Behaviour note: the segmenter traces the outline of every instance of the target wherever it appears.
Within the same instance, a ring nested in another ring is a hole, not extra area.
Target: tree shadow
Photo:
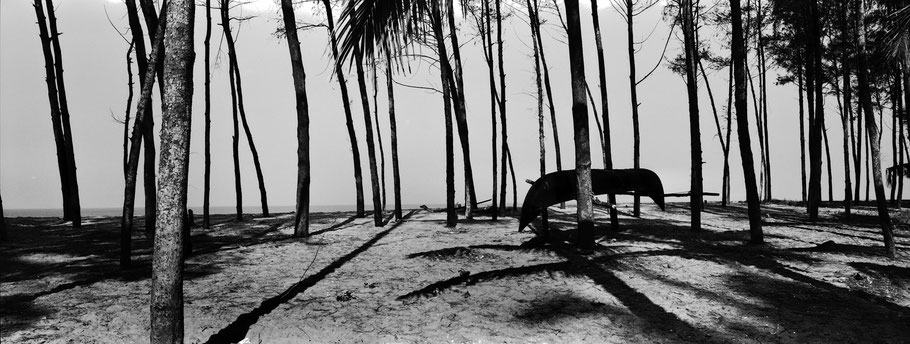
[[[249,312],[240,315],[233,322],[210,337],[205,343],[235,343],[243,340],[253,324],[257,323],[261,317],[270,313],[281,305],[292,299],[330,274],[372,246],[410,218],[417,210],[412,210],[398,222],[377,234],[372,238],[354,250],[334,261],[321,270],[303,279],[291,286],[281,293],[263,301],[259,306]]]

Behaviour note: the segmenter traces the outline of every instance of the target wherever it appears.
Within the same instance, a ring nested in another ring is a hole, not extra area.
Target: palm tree
[[[193,43],[195,3],[190,0],[169,0],[168,4],[166,32],[157,36],[166,37],[165,69],[163,101],[164,105],[161,129],[161,150],[159,171],[157,224],[159,228],[154,240],[150,317],[150,343],[181,343],[184,337],[183,324],[183,250],[187,189],[187,178],[189,162],[190,126],[193,88],[192,69],[194,60]]]
[[[294,236],[300,237],[309,235],[310,177],[309,130],[309,112],[306,88],[306,78],[297,31],[295,14],[290,0],[281,0],[282,16],[289,50],[295,94],[297,121],[298,119],[297,133],[298,145],[297,152],[298,164],[295,216],[295,225]]]
[[[393,171],[394,215],[396,221],[402,221],[401,191],[401,184],[398,155],[397,124],[395,110],[394,93],[392,67],[391,49],[384,47],[386,55],[386,69],[387,89],[389,112],[391,151],[392,167]]]
[[[454,62],[451,75],[454,80],[450,78],[449,80],[452,91],[455,118],[461,146],[462,150],[465,184],[465,216],[468,220],[473,218],[473,213],[477,205],[473,173],[473,169],[471,161],[469,132],[466,111],[466,102],[464,92],[463,72],[459,41],[456,28],[454,2],[453,0],[446,0],[446,15],[450,33],[449,37],[452,45],[452,56]]]
[[[356,59],[355,63],[358,82],[361,98],[368,152],[368,157],[371,181],[372,192],[374,225],[378,227],[383,225],[382,220],[382,206],[376,157],[376,152],[373,133],[373,128],[370,113],[370,106],[367,94],[367,90],[363,66],[363,52],[357,49],[354,53]]]

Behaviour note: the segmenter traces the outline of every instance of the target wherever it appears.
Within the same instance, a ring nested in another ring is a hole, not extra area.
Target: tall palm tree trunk
[[[866,125],[867,135],[870,139],[869,144],[871,150],[872,170],[879,220],[882,231],[886,255],[890,258],[894,258],[896,253],[892,224],[890,218],[887,207],[881,173],[879,138],[879,132],[873,117],[873,108],[869,88],[866,51],[866,31],[864,21],[865,14],[863,1],[856,1],[854,5],[856,10],[854,16],[856,27],[856,41],[859,96],[863,112],[866,118]]]
[[[381,194],[380,189],[376,157],[376,153],[372,121],[370,114],[370,107],[363,66],[363,58],[362,53],[359,49],[354,52],[356,63],[356,70],[361,99],[364,121],[366,139],[367,143],[372,195],[373,205],[373,213],[374,225],[378,227],[383,227]]]
[[[352,153],[355,185],[356,207],[356,215],[359,217],[365,217],[365,206],[362,177],[362,172],[359,147],[353,121],[353,117],[350,105],[350,99],[342,65],[339,56],[333,16],[330,0],[322,0],[325,7],[329,31],[330,41],[334,62],[334,68],[336,79],[339,85],[346,122],[346,126],[351,147]]]
[[[748,121],[748,115],[746,95],[745,65],[746,55],[744,37],[742,26],[742,15],[740,5],[740,0],[731,0],[732,42],[731,47],[734,73],[735,92],[734,92],[737,123],[737,129],[739,140],[739,146],[742,159],[743,170],[748,207],[750,234],[750,242],[754,244],[763,244],[763,237],[760,208],[760,203],[755,175]]]
[[[455,209],[454,166],[454,131],[452,125],[452,105],[453,91],[451,88],[452,84],[448,77],[451,73],[451,68],[447,58],[440,58],[440,76],[443,94],[446,161],[446,174],[445,178],[446,182],[446,227],[455,227],[457,224],[457,215]],[[448,56],[446,51],[445,42],[442,30],[442,16],[440,12],[440,0],[434,0],[430,2],[431,10],[430,23],[439,56]]]
[[[160,228],[155,236],[152,263],[152,275],[150,329],[150,343],[178,343],[183,341],[183,252],[184,230],[186,223],[187,178],[189,163],[190,127],[193,87],[193,40],[195,3],[189,0],[170,0],[167,15],[167,27],[158,36],[166,36],[165,69],[167,73],[164,78],[165,92],[162,96],[165,105],[162,118],[161,133],[161,149],[159,174],[157,223]]]
[[[391,51],[389,47],[385,47],[386,57],[386,73],[390,129],[391,152],[393,179],[394,218],[398,221],[402,221],[401,191],[401,184],[398,153],[397,125],[395,109],[394,94]]]
[[[306,76],[297,33],[296,18],[291,0],[281,0],[281,8],[286,38],[288,43],[295,97],[297,121],[297,138],[298,142],[297,153],[297,177],[294,237],[300,237],[309,236],[310,179],[310,161],[309,112],[306,88]]]
[[[385,153],[381,127],[380,125],[378,105],[378,71],[375,59],[371,64],[372,70],[373,102],[373,112],[375,123],[377,140],[379,151],[379,166],[381,194],[381,208],[383,212],[385,211],[387,202],[386,181]]]
[[[465,217],[472,220],[474,211],[477,203],[473,173],[473,167],[471,161],[469,133],[466,111],[466,102],[464,92],[463,72],[461,55],[454,13],[454,0],[445,0],[447,8],[446,12],[450,33],[449,37],[452,45],[452,53],[454,61],[454,67],[452,75],[455,82],[452,86],[454,99],[455,111],[455,119],[462,149],[465,184]],[[448,58],[446,57],[440,56],[440,58]]]

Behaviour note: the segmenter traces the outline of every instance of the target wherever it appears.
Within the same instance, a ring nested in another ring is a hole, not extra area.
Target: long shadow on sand
[[[290,300],[317,283],[357,256],[371,247],[403,223],[417,211],[413,209],[398,222],[378,234],[354,250],[331,263],[323,269],[296,283],[281,293],[263,301],[259,306],[247,313],[242,314],[233,322],[210,337],[205,343],[234,343],[242,341],[246,336],[251,326],[257,322],[261,317],[270,313],[281,305]]]
[[[843,288],[800,272],[784,264],[778,260],[812,262],[816,259],[797,251],[729,243],[745,241],[744,233],[708,231],[692,232],[687,223],[650,219],[623,220],[623,231],[615,233],[599,226],[598,238],[623,242],[650,242],[669,249],[653,249],[649,251],[616,252],[617,246],[600,246],[593,252],[579,251],[566,244],[565,239],[571,240],[574,224],[551,213],[551,243],[544,245],[567,260],[560,262],[509,268],[464,275],[439,281],[398,297],[402,299],[436,295],[440,292],[458,285],[468,286],[488,280],[501,279],[543,272],[561,271],[568,276],[587,277],[615,297],[641,321],[644,329],[667,339],[703,342],[725,342],[731,339],[720,339],[709,325],[688,323],[654,302],[645,294],[631,286],[613,272],[619,270],[653,279],[685,289],[700,297],[706,295],[711,302],[722,302],[751,315],[762,317],[796,332],[797,338],[784,338],[785,333],[768,329],[740,319],[724,319],[733,336],[756,338],[765,341],[794,340],[798,342],[818,340],[814,335],[826,336],[835,342],[837,333],[853,332],[855,338],[872,338],[860,334],[874,326],[874,337],[887,341],[910,338],[910,309],[863,291]],[[757,300],[762,306],[731,301],[714,290],[707,290],[688,282],[672,281],[650,271],[661,267],[638,267],[622,263],[627,260],[647,256],[670,256],[715,262],[719,264],[749,266],[768,272],[771,276],[738,272],[726,277],[724,287]],[[478,245],[467,247],[456,247],[413,254],[409,257],[431,258],[446,255],[465,255],[465,250],[478,249],[511,250],[528,249],[524,247],[489,245]],[[857,269],[889,274],[897,279],[908,275],[906,268],[873,264],[860,264]]]

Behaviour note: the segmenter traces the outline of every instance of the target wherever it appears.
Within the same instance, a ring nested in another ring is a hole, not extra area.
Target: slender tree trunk
[[[270,216],[265,185],[258,154],[248,123],[243,99],[242,82],[237,53],[230,27],[229,7],[228,0],[223,0],[221,12],[222,20],[222,24],[228,49],[228,53],[230,64],[228,73],[232,73],[232,84],[236,89],[237,108],[239,111],[239,115],[251,153],[257,177],[258,184],[260,191],[260,198],[262,210],[262,214],[265,218]],[[238,213],[243,213],[239,206],[240,202],[238,199]],[[235,129],[235,137],[238,135],[236,127]]]
[[[51,117],[57,155],[58,169],[61,181],[61,190],[63,201],[64,219],[67,220],[71,218],[70,212],[71,208],[70,203],[71,199],[69,184],[70,177],[66,146],[66,139],[62,125],[60,104],[58,95],[54,57],[51,47],[51,39],[48,32],[47,21],[44,12],[44,6],[40,0],[35,0],[34,5],[39,27],[39,36],[43,51],[45,64],[46,84],[48,92],[48,97],[51,110]]]
[[[829,142],[826,128],[822,128],[823,139],[824,143],[826,159],[825,158],[825,163],[827,171],[828,189],[828,201],[833,203],[833,183],[832,166]]]
[[[251,153],[257,177],[258,184],[260,192],[260,198],[262,210],[262,214],[265,218],[270,216],[265,185],[258,154],[247,119],[243,98],[242,83],[240,71],[237,59],[236,51],[233,47],[233,41],[227,40],[229,51],[233,51],[233,60],[233,71],[236,84],[237,102],[241,121],[244,131]]]
[[[814,112],[810,115],[809,150],[810,170],[808,192],[808,212],[810,221],[817,221],[819,216],[819,204],[821,200],[822,128],[824,128],[824,115],[822,87],[823,81],[821,77],[821,49],[820,44],[821,30],[818,17],[817,3],[809,0],[807,10],[808,30],[806,43],[807,47],[808,65],[807,72],[808,78],[807,83],[810,87],[807,91],[814,94],[810,106],[814,106]]]
[[[719,114],[716,107],[715,99],[702,62],[700,58],[698,58],[697,64],[703,78],[702,79],[705,83],[706,89],[708,94],[716,128],[719,143],[723,152],[727,152],[727,144],[724,140],[723,132],[721,127]],[[726,167],[722,180],[722,188],[725,187],[726,179]],[[698,37],[697,30],[696,28],[696,37]],[[697,38],[695,42],[700,42]]]
[[[189,159],[190,127],[193,87],[193,41],[195,4],[189,0],[169,0],[166,30],[161,30],[165,39],[165,92],[162,96],[165,106],[162,118],[160,169],[157,222],[160,227],[154,241],[151,300],[150,343],[182,343],[184,338],[183,309],[183,251]]]
[[[57,95],[59,99],[60,114],[64,144],[66,165],[68,197],[68,204],[65,209],[65,220],[71,220],[75,229],[81,227],[81,210],[78,183],[74,153],[72,132],[70,124],[70,118],[66,93],[62,61],[62,50],[60,46],[59,39],[60,33],[57,27],[57,22],[54,8],[52,0],[46,0],[48,19],[49,37],[53,50],[54,67],[56,76],[57,90]]]
[[[562,170],[562,160],[560,144],[558,132],[558,128],[550,78],[548,65],[540,31],[539,6],[537,0],[533,0],[533,5],[532,29],[536,34],[535,40],[539,51],[542,67],[543,81],[547,99],[551,125],[553,133],[554,151],[557,171]],[[595,27],[596,35],[600,28]],[[563,208],[565,204],[561,204],[560,207]]]
[[[851,217],[852,191],[851,181],[850,158],[850,149],[851,145],[849,141],[850,133],[849,127],[851,127],[850,108],[849,104],[845,104],[841,106],[841,122],[843,129],[843,144],[844,178],[844,206],[845,216],[848,221]],[[849,78],[849,73],[846,66],[846,52],[843,56],[842,64],[844,85],[844,89],[847,89],[847,81]],[[844,95],[844,99],[847,100],[848,96]],[[846,23],[846,16],[844,16],[844,23]]]
[[[701,210],[703,203],[702,164],[702,150],[701,146],[697,83],[698,63],[698,56],[692,0],[682,0],[680,9],[683,24],[686,70],[686,81],[689,109],[691,152],[691,171],[690,202],[691,230],[701,230]]]
[[[506,167],[509,148],[507,137],[506,102],[506,94],[505,71],[503,55],[504,48],[502,38],[502,27],[501,0],[495,0],[496,6],[497,37],[498,51],[499,77],[500,81],[499,102],[499,108],[501,128],[501,152],[502,152],[500,164],[502,166],[501,177],[501,182],[500,205],[505,209],[506,197],[506,181],[507,174]]]
[[[243,212],[242,203],[243,198],[239,156],[239,119],[237,95],[235,76],[233,69],[233,58],[228,58],[232,61],[229,64],[229,81],[231,96],[233,133],[232,134],[232,145],[234,176],[236,210],[235,221],[242,221]],[[230,35],[229,25],[230,25],[228,12],[229,8],[229,0],[221,0],[220,5],[220,12],[222,21],[221,25],[223,29],[224,34],[228,41],[232,40]],[[229,57],[231,55],[229,49]]]
[[[599,9],[597,0],[592,0],[592,23],[593,23],[598,60],[598,74],[601,100],[603,129],[602,134],[603,139],[604,161],[604,169],[613,169],[611,133],[609,117],[609,107],[606,77],[606,66],[603,48],[603,40],[601,33],[599,19]],[[614,231],[619,229],[618,213],[615,207],[611,207],[610,214],[611,227]],[[611,205],[616,205],[616,198],[615,194],[608,194],[608,200]]]
[[[897,166],[898,162],[898,141],[897,134],[899,130],[898,121],[897,119],[900,112],[900,105],[898,100],[900,96],[899,86],[900,82],[899,75],[895,75],[893,80],[891,96],[892,104],[892,124],[891,128],[892,166]],[[888,181],[890,188],[890,200],[892,205],[896,204],[897,178],[898,174],[894,173],[894,178]]]
[[[532,36],[532,41],[535,76],[536,95],[537,105],[538,131],[539,155],[539,173],[542,178],[546,173],[546,153],[545,130],[545,123],[543,111],[543,90],[540,59],[540,50],[537,43],[537,32],[534,26],[534,13],[535,9],[530,0],[526,0],[526,4],[528,9],[529,14],[532,18],[530,27]],[[548,220],[548,208],[545,208],[541,215],[541,227],[538,235],[546,235],[549,227]]]
[[[440,0],[433,0],[431,3],[431,23],[434,36],[437,46],[437,52],[440,57],[440,76],[443,94],[445,138],[446,160],[446,207],[447,211],[446,222],[446,227],[455,227],[457,224],[457,215],[455,209],[454,164],[454,134],[452,124],[452,95],[451,84],[446,76],[451,73],[451,68],[448,62],[446,49],[442,29],[442,17],[440,11]],[[505,166],[505,158],[503,157],[503,166]]]
[[[461,146],[462,150],[465,184],[465,217],[468,219],[473,219],[477,201],[476,196],[470,150],[469,128],[466,113],[466,102],[464,92],[463,72],[462,63],[455,19],[454,0],[445,0],[447,8],[446,14],[450,33],[449,37],[452,45],[452,53],[454,61],[454,67],[451,74],[454,78],[454,82],[452,86],[455,111],[455,118]]]
[[[207,229],[211,228],[210,211],[211,168],[211,84],[210,41],[212,28],[211,5],[211,0],[205,0],[206,24],[206,30],[204,42],[204,66],[205,70],[204,91],[204,121],[205,125],[204,140],[204,185],[203,208],[203,228]]]
[[[584,87],[585,83],[584,66],[584,59],[579,9],[577,0],[565,0],[569,51],[570,70],[572,83],[573,119],[576,164],[577,190],[577,213],[578,233],[576,239],[576,243],[579,247],[586,248],[594,246],[593,233],[594,226],[593,209],[593,198],[591,180],[591,163],[590,156],[588,118]]]
[[[740,6],[740,0],[731,0],[732,36],[732,55],[735,85],[735,104],[737,116],[737,128],[744,175],[749,217],[750,233],[750,242],[754,244],[763,244],[763,237],[760,204],[755,177],[754,167],[748,123],[748,116],[746,94],[745,65],[746,59],[745,46],[742,25],[742,16]]]
[[[376,126],[376,132],[380,158],[379,162],[381,197],[381,208],[384,213],[386,208],[387,200],[385,166],[385,154],[381,128],[378,113],[378,71],[375,58],[371,64],[372,69],[373,93],[373,113]]]
[[[866,143],[866,148],[865,171],[866,171],[865,178],[865,192],[864,201],[869,203],[870,197],[870,177],[871,173],[870,169],[871,149],[872,142],[870,141],[871,137],[867,134],[865,137]],[[873,118],[873,123],[874,125],[874,117],[870,117]],[[865,126],[868,127],[868,122]],[[867,123],[868,119],[867,117]]]
[[[327,18],[331,46],[334,62],[335,75],[339,85],[346,122],[346,127],[351,145],[354,171],[356,202],[356,215],[359,217],[365,217],[365,206],[362,177],[362,172],[359,147],[353,121],[353,117],[350,105],[350,99],[344,75],[343,67],[338,55],[337,40],[334,28],[334,22],[330,0],[323,0]]]
[[[385,47],[386,57],[386,71],[390,129],[392,167],[393,171],[394,215],[396,221],[402,221],[401,189],[401,184],[398,155],[397,124],[395,110],[394,94],[391,51],[389,47]]]
[[[121,269],[128,269],[131,265],[131,237],[133,226],[136,182],[138,169],[139,157],[143,135],[145,117],[151,115],[150,110],[151,104],[150,100],[155,82],[155,69],[148,67],[141,82],[141,89],[139,98],[137,102],[137,107],[132,134],[130,140],[130,149],[128,161],[128,169],[125,180],[124,193],[124,200],[121,219],[121,240],[120,263]],[[154,66],[158,60],[163,59],[164,52],[163,39],[164,34],[155,38],[148,63]],[[158,30],[163,30],[166,20],[161,20],[159,24]],[[161,9],[162,14],[166,13],[167,2]]]
[[[156,224],[155,224],[157,208],[156,195],[156,173],[155,169],[156,159],[156,155],[154,135],[154,118],[150,111],[144,124],[143,137],[145,148],[143,156],[144,158],[143,177],[145,197],[145,231],[148,237],[154,236]],[[164,12],[160,16],[156,15],[155,6],[151,0],[139,0],[142,11],[148,30],[148,36],[149,40],[154,41],[157,36],[157,32],[164,32],[164,27],[158,28],[159,18],[164,16]],[[149,67],[154,68],[157,73],[159,94],[163,94],[163,59],[159,59],[157,63]],[[137,32],[142,34],[141,27]]]
[[[771,137],[769,134],[768,109],[767,90],[767,68],[765,50],[765,43],[763,35],[764,21],[764,8],[761,0],[757,1],[757,37],[756,41],[757,45],[757,52],[759,60],[760,88],[761,108],[763,137],[765,138],[763,146],[764,166],[763,166],[765,178],[764,198],[768,201],[773,200],[772,187],[771,166],[770,145]]]
[[[637,90],[634,31],[634,4],[633,0],[624,0],[626,7],[627,41],[628,41],[629,74],[631,103],[632,109],[633,135],[633,167],[636,169],[640,168],[640,136],[639,113],[639,106]],[[633,216],[640,217],[640,196],[633,196]]]
[[[725,208],[730,200],[731,188],[729,159],[731,146],[732,124],[732,119],[734,80],[733,67],[732,58],[731,60],[728,77],[728,94],[726,114],[726,139],[723,141],[727,142],[724,152],[723,191],[722,204]]]
[[[488,68],[490,91],[491,121],[491,134],[492,178],[491,217],[493,221],[497,220],[499,215],[498,188],[498,173],[497,142],[497,124],[496,119],[498,103],[496,91],[495,70],[493,55],[492,29],[491,20],[492,16],[489,4],[489,0],[482,0],[484,15],[482,15],[484,28],[482,35],[485,42],[483,49]]]
[[[2,201],[2,197],[0,197],[0,241],[4,242],[8,240],[7,228],[3,211]]]
[[[755,117],[760,150],[759,190],[762,201],[765,201],[764,197],[765,193],[765,170],[764,168],[766,160],[764,148],[765,142],[763,124],[761,114],[762,112],[761,103],[758,99],[754,85],[754,80],[747,61],[746,68],[746,77],[749,84],[749,89],[751,94],[754,110],[755,108]]]
[[[873,109],[869,89],[866,50],[866,31],[864,21],[865,14],[863,0],[855,3],[856,42],[859,95],[863,111],[867,122],[866,126],[873,166],[872,172],[874,181],[875,193],[880,225],[882,229],[885,252],[889,258],[894,258],[896,253],[892,225],[888,211],[882,182],[879,145],[878,146],[879,132],[873,117]]]
[[[379,180],[376,158],[372,121],[370,117],[370,107],[363,67],[363,59],[362,52],[358,48],[355,52],[357,77],[361,98],[362,108],[364,117],[365,133],[367,144],[373,206],[373,214],[374,224],[377,228],[383,226]]]
[[[797,66],[797,78],[799,109],[799,120],[800,136],[801,182],[801,190],[802,202],[807,202],[807,178],[806,167],[805,118],[804,104],[803,71],[801,64]]]
[[[306,76],[297,33],[296,18],[291,0],[281,0],[281,8],[286,38],[288,43],[295,97],[297,121],[297,138],[298,142],[297,153],[297,175],[295,224],[294,237],[300,237],[309,236],[310,179],[310,161],[309,112],[306,88]]]
[[[131,116],[130,114],[132,105],[132,101],[134,97],[134,83],[132,71],[132,60],[131,56],[134,50],[135,42],[131,41],[126,55],[128,83],[128,95],[126,103],[124,119],[123,123],[124,125],[122,144],[123,148],[123,154],[122,159],[124,178],[128,172],[129,140],[129,125]]]

